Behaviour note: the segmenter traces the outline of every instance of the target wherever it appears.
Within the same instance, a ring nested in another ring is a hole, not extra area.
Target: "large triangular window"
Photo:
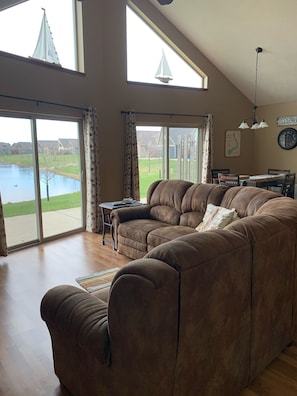
[[[207,80],[207,76],[179,49],[175,47],[174,43],[156,28],[150,20],[142,18],[136,7],[131,3],[126,9],[127,58],[127,81],[134,82],[195,88],[206,88]]]

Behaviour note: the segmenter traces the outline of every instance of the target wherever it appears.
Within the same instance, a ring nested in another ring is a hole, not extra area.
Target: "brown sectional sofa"
[[[162,181],[152,187],[150,204],[135,209],[142,224],[137,233],[138,243],[131,248],[122,233],[121,226],[129,222],[132,228],[131,212],[126,208],[115,211],[115,219],[124,221],[116,224],[119,248],[128,246],[129,253],[141,254],[145,249],[149,250],[144,257],[132,261],[118,271],[109,289],[90,294],[78,288],[67,285],[58,286],[48,291],[41,302],[41,316],[46,321],[52,340],[55,372],[62,383],[75,395],[90,396],[227,396],[238,395],[296,336],[296,291],[297,201],[270,192],[251,187],[216,188],[211,185],[194,185],[183,182],[171,190],[172,198],[162,195]],[[207,201],[230,207],[235,206],[241,218],[221,230],[196,233],[195,224],[205,209]],[[163,225],[160,229],[171,228],[171,236],[181,218],[187,234],[153,247],[145,243],[143,233],[149,234],[154,228],[149,220],[161,223],[166,219],[172,224]],[[168,204],[167,215],[161,214],[163,203]],[[199,204],[198,194],[198,188],[203,196]],[[145,212],[148,218],[143,221],[141,215]],[[176,196],[183,198],[179,205]],[[156,220],[148,217],[151,212]]]
[[[265,202],[280,195],[263,189],[248,187],[236,187],[231,189],[223,185],[213,184],[193,183],[180,180],[158,180],[151,185],[147,193],[147,204],[142,206],[121,208],[113,210],[111,216],[113,224],[115,242],[118,252],[134,259],[143,257],[148,251],[161,244],[175,239],[180,236],[195,233],[195,229],[202,220],[208,203],[218,206],[222,206],[228,209],[235,208],[240,218],[255,214],[258,208]]]

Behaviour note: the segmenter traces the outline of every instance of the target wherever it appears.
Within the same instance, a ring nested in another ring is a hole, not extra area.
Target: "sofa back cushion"
[[[151,207],[150,214],[151,218],[157,220],[170,224],[178,226],[181,212],[181,206],[184,195],[189,188],[194,184],[188,181],[180,180],[162,180],[162,181],[154,183],[155,188],[150,190],[150,194],[148,194],[148,203]]]
[[[227,226],[224,231],[236,231],[246,236],[251,240],[253,248],[252,295],[252,327],[250,373],[250,381],[263,371],[268,364],[279,355],[282,350],[292,341],[292,312],[294,305],[293,297],[294,283],[294,268],[296,253],[296,224],[281,216],[277,216],[277,204],[275,207],[275,215],[265,214],[246,217]],[[276,201],[272,199],[268,204]],[[278,205],[282,206],[280,201]]]
[[[146,257],[162,260],[180,272],[179,331],[179,343],[176,368],[176,377],[174,395],[222,395],[222,382],[224,386],[224,395],[235,395],[247,384],[249,367],[250,323],[250,301],[252,252],[250,243],[246,237],[239,233],[222,230],[216,230],[203,233],[194,233],[160,245],[149,252]]]
[[[199,183],[191,186],[186,192],[183,198],[181,208],[182,214],[180,218],[180,225],[196,228],[198,224],[202,221],[204,214],[209,203],[214,205],[219,206],[221,202],[224,195],[229,188],[226,186],[215,184]]]
[[[168,396],[172,394],[175,375],[176,354],[178,341],[178,331],[179,309],[178,301],[179,295],[179,275],[177,271],[160,260],[146,259],[139,259],[131,262],[122,267],[116,275],[111,285],[108,308],[108,323],[111,347],[111,366],[105,372],[103,366],[97,371],[93,381],[105,381],[110,384],[111,391],[93,393],[88,395],[111,395],[128,396],[137,395],[141,396],[162,395]]]
[[[241,186],[229,188],[224,196],[220,205],[226,208],[230,209],[234,208],[240,217],[245,217],[250,216],[255,214],[260,207],[268,201],[275,198],[280,197],[280,194],[260,188],[247,186]]]
[[[297,200],[292,199],[288,197],[281,196],[275,199],[270,200],[265,203],[257,210],[256,214],[262,215],[265,214],[279,217],[287,219],[289,221],[294,221],[297,225]]]

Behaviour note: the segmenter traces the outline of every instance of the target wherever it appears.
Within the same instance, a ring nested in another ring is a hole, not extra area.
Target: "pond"
[[[22,167],[12,164],[0,164],[0,191],[3,204],[10,202],[19,202],[33,200],[35,199],[34,171],[32,167]],[[67,177],[43,171],[40,172],[40,180],[41,198],[47,198],[46,187],[47,181],[49,188],[49,196],[55,196],[80,191],[80,181]]]

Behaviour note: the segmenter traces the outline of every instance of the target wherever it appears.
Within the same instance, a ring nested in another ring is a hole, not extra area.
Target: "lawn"
[[[51,197],[49,201],[46,199],[41,199],[42,211],[45,212],[54,211],[59,210],[80,207],[81,205],[81,195],[79,191],[74,193],[56,196]],[[23,215],[32,214],[36,213],[36,200],[27,201],[12,203],[3,204],[3,212],[5,218],[10,217]]]
[[[161,158],[157,159],[151,159],[139,159],[139,164],[140,186],[140,199],[146,198],[146,195],[148,188],[151,184],[153,182],[164,178],[163,173],[163,161]],[[177,173],[183,174],[183,169],[182,165],[179,173],[178,171],[178,159],[169,159],[169,179],[176,179],[180,178]],[[190,163],[187,163],[187,172],[186,176],[181,178],[189,179],[189,175],[190,171],[189,169]],[[196,161],[193,165],[194,167],[194,172],[197,172]]]

